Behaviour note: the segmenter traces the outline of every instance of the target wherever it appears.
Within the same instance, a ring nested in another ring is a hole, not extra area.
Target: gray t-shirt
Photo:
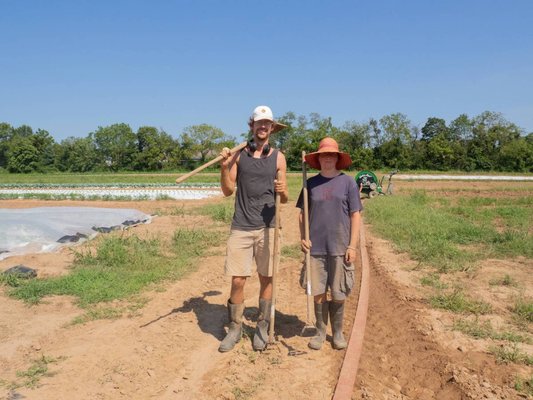
[[[333,178],[326,178],[319,174],[307,180],[307,185],[309,201],[310,239],[312,243],[311,255],[344,255],[350,240],[350,216],[353,212],[362,211],[362,205],[355,180],[343,173]],[[297,207],[303,209],[303,190],[297,201]]]

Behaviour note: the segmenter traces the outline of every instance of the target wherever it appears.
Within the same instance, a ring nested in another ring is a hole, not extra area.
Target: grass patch
[[[282,247],[281,252],[281,256],[287,258],[295,259],[299,259],[301,258],[303,253],[302,253],[300,244],[295,244],[291,245],[286,245]]]
[[[435,308],[447,310],[456,313],[464,313],[480,315],[486,314],[490,312],[491,308],[490,304],[470,299],[460,290],[456,290],[447,294],[440,294],[430,297],[430,305]]]
[[[517,287],[518,285],[517,281],[508,274],[503,275],[505,276],[499,278],[493,279],[489,281],[489,285],[494,286],[502,286],[513,287]]]
[[[105,319],[112,320],[120,318],[127,313],[128,318],[138,315],[138,311],[147,303],[148,299],[133,299],[124,306],[103,306],[99,304],[87,307],[86,312],[82,315],[75,318],[71,323],[73,325],[82,324],[91,321]]]
[[[205,205],[199,208],[199,214],[210,216],[213,220],[227,224],[231,223],[233,218],[234,210],[233,198],[229,198],[219,203]]]
[[[42,355],[41,358],[34,360],[31,366],[25,371],[20,371],[16,374],[18,378],[21,378],[22,382],[18,381],[14,382],[10,385],[11,390],[20,387],[34,388],[37,387],[39,382],[42,377],[48,376],[52,376],[54,374],[48,371],[48,365],[56,362],[59,360],[53,358]]]
[[[529,323],[533,322],[533,301],[530,299],[522,298],[518,298],[515,303],[511,310],[518,320],[525,323]]]
[[[178,207],[179,206],[174,207],[169,210],[169,215],[173,216],[177,216],[184,217],[186,213],[184,204],[182,204],[182,205]]]
[[[527,354],[520,349],[517,344],[513,344],[510,346],[491,346],[488,351],[495,356],[498,363],[506,363],[524,364],[529,366],[533,365],[533,356]]]
[[[490,321],[479,322],[477,318],[471,321],[464,319],[459,320],[454,322],[453,329],[461,332],[477,339],[484,339],[489,338],[495,340],[503,340],[516,343],[518,342],[523,343],[531,343],[531,338],[520,333],[510,332],[499,332],[494,329]]]
[[[239,387],[237,386],[233,388],[231,392],[236,400],[245,400],[254,398],[257,391],[265,379],[264,373],[259,373],[254,381],[251,385],[248,385],[244,388]]]
[[[440,281],[440,275],[435,273],[433,273],[425,276],[420,279],[420,283],[425,286],[429,286],[438,289],[445,289],[449,286],[448,285]]]
[[[393,242],[399,251],[408,252],[413,259],[423,265],[435,267],[439,272],[450,272],[460,270],[467,270],[473,267],[477,261],[491,257],[500,258],[521,256],[533,258],[532,236],[529,227],[533,222],[533,209],[530,198],[524,197],[515,198],[473,199],[454,201],[441,201],[441,197],[429,195],[426,191],[418,190],[407,195],[381,196],[365,202],[365,217],[379,235]],[[498,228],[494,227],[497,221]]]
[[[91,184],[114,184],[118,183],[125,184],[156,184],[175,185],[175,179],[181,174],[189,171],[179,171],[173,172],[169,171],[164,173],[146,173],[124,172],[76,173],[31,173],[27,174],[7,173],[0,173],[2,183],[7,184],[63,184],[80,184],[84,185]],[[216,169],[214,173],[201,173],[187,179],[186,183],[218,183],[220,180],[220,174]]]
[[[98,243],[76,253],[72,272],[64,276],[23,281],[18,279],[16,286],[10,285],[9,295],[32,304],[40,302],[43,297],[53,295],[68,295],[75,296],[79,305],[85,308],[98,303],[130,298],[149,286],[170,279],[177,279],[191,268],[195,257],[201,256],[207,247],[219,245],[220,235],[200,229],[196,230],[179,228],[175,231],[170,248],[164,248],[158,239],[141,239],[136,236],[106,236]],[[97,315],[112,317],[114,312],[103,310],[92,310],[88,318],[93,318]]]
[[[528,396],[533,397],[533,374],[529,379],[527,378],[516,377],[514,385],[514,389],[526,396]]]

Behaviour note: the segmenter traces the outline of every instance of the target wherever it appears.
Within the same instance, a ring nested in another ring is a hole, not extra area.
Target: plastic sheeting
[[[124,209],[85,207],[38,207],[40,208],[17,209],[0,209],[0,260],[11,256],[31,253],[52,252],[63,246],[84,241],[93,238],[98,232],[107,232],[118,229],[123,229],[134,224],[151,222],[150,216],[134,209]]]
[[[17,195],[22,198],[29,196],[49,195],[53,198],[94,199],[92,198],[127,199],[137,200],[135,199],[155,200],[167,198],[182,200],[197,200],[220,196],[222,194],[220,190],[172,189],[165,188],[155,189],[129,189],[107,188],[87,188],[83,189],[77,188],[56,188],[40,189],[14,188],[4,189],[0,188],[0,194]]]

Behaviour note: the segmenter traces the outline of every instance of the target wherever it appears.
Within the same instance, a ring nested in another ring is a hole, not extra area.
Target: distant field
[[[175,184],[175,179],[183,173],[93,173],[81,174],[61,173],[39,174],[9,174],[5,173],[0,175],[0,184],[97,184],[121,183],[140,184],[154,183],[163,184]],[[219,173],[204,173],[190,178],[186,183],[199,182],[218,182],[219,178]]]

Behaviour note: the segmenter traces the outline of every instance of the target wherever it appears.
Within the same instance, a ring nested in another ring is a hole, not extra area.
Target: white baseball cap
[[[265,120],[274,121],[272,110],[267,106],[259,106],[255,108],[251,117],[253,121]]]

